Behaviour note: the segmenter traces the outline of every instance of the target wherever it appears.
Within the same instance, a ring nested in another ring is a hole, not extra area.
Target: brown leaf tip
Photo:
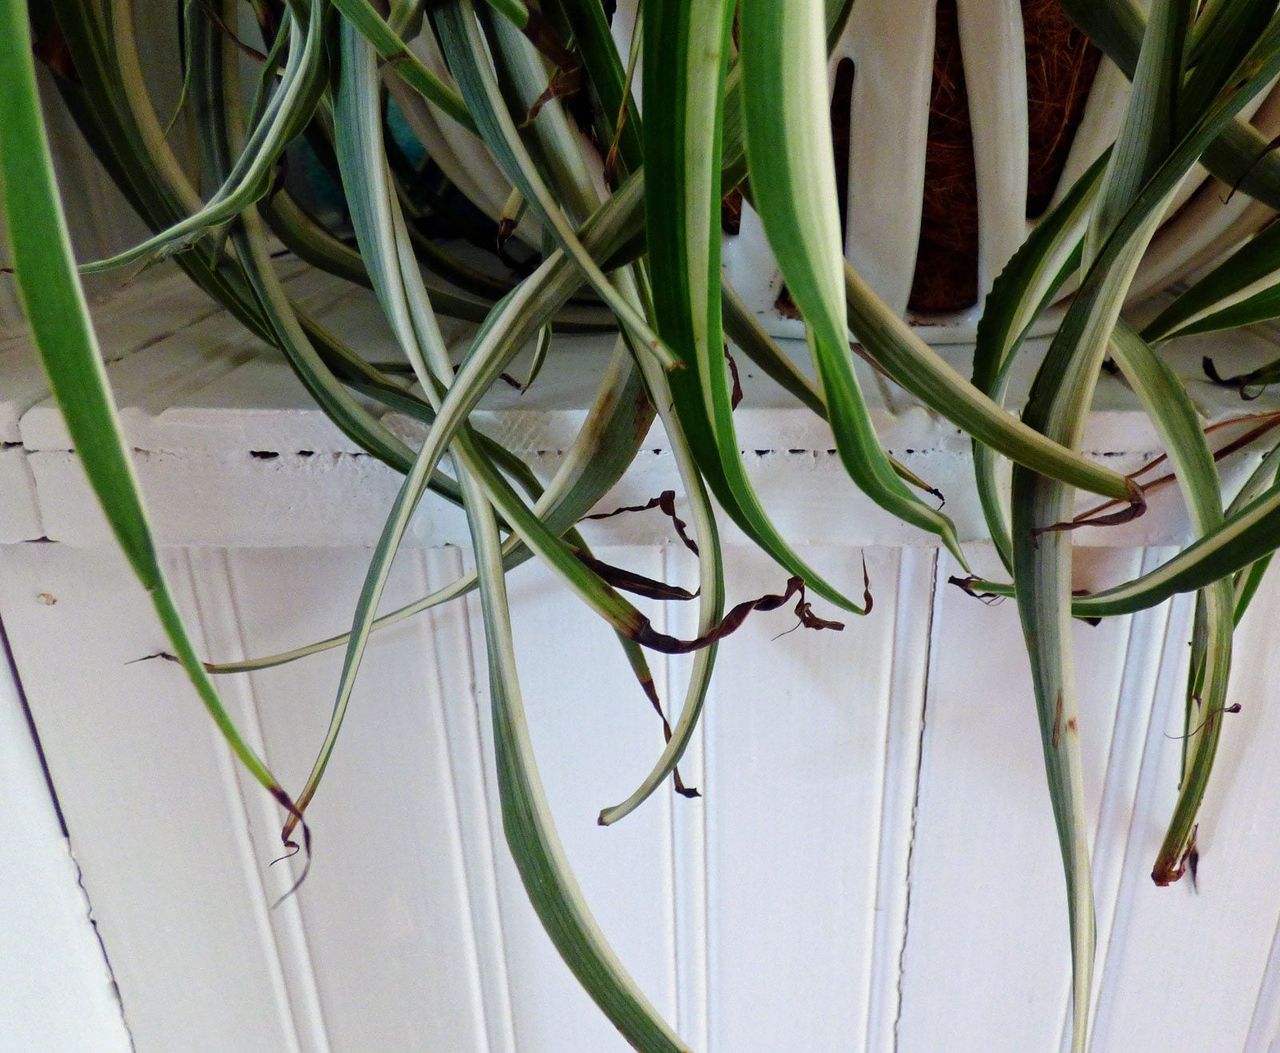
[[[948,583],[958,587],[969,596],[989,606],[995,606],[1002,602],[1006,597],[990,592],[980,592],[975,589],[975,584],[982,579],[975,576],[953,576],[948,577]]]
[[[137,664],[157,660],[161,660],[172,663],[180,664],[180,660],[177,656],[165,651],[159,651],[130,661],[124,664]]]

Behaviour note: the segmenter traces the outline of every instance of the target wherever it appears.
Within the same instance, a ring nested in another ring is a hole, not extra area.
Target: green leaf
[[[561,248],[646,352],[654,354],[668,369],[676,365],[676,359],[633,306],[620,295],[580,240],[557,200],[539,174],[504,103],[471,3],[466,0],[453,0],[431,13],[440,31],[441,44],[482,137],[507,175],[554,235]]]
[[[1227,576],[1199,592],[1183,749],[1183,774],[1174,814],[1152,873],[1158,885],[1178,879],[1194,835],[1196,818],[1211,771],[1222,726],[1231,660],[1235,602],[1233,582]],[[1122,323],[1116,329],[1112,345],[1119,365],[1156,427],[1178,478],[1194,531],[1202,534],[1222,524],[1223,516],[1220,486],[1215,463],[1189,395],[1170,367],[1131,329]]]
[[[600,389],[579,432],[550,483],[541,494],[532,510],[554,534],[570,537],[569,530],[617,482],[644,441],[654,413],[637,365],[628,350],[620,346],[605,374]],[[348,643],[349,631],[284,652],[238,662],[210,664],[210,672],[221,674],[252,671],[283,664]],[[432,594],[373,619],[371,632],[386,627],[472,591],[478,583],[474,572],[470,572]],[[504,565],[509,571],[533,555],[515,536],[503,544]],[[408,398],[394,407],[430,425],[437,419],[434,410]],[[506,474],[520,477],[526,490],[534,494],[540,489],[535,479],[499,461]]]
[[[641,126],[639,112],[630,91],[631,79],[620,58],[603,5],[597,0],[562,0],[562,6],[573,33],[573,37],[592,85],[600,101],[598,119],[601,142],[611,143],[617,140],[622,172],[637,171],[643,160],[640,134]],[[639,43],[641,10],[636,27],[637,38],[633,39],[632,59]],[[621,114],[621,129],[616,125]]]
[[[720,0],[649,0],[648,18],[665,31],[645,35],[645,126],[647,229],[655,315],[661,336],[681,357],[686,368],[674,372],[669,381],[679,424],[701,471],[723,509],[753,541],[828,600],[856,614],[864,611],[804,562],[770,522],[745,471],[733,419],[723,336],[720,220],[723,93],[732,5]],[[738,329],[759,353],[763,343],[747,320],[747,311],[737,307]]]
[[[245,211],[232,239],[238,250],[240,268],[267,331],[316,402],[349,438],[403,473],[413,461],[412,452],[344,388],[326,362],[289,301],[273,267],[262,222],[251,207]],[[225,178],[232,163],[240,133],[238,118],[238,84],[224,76],[224,58],[228,45],[219,28],[203,15],[192,22],[191,90],[203,116],[199,126],[199,140],[205,167],[218,178]],[[458,500],[455,485],[441,474],[432,475],[432,486]],[[357,360],[346,360],[356,370],[365,365]]]
[[[475,125],[460,95],[455,88],[445,83],[422,62],[410,49],[407,44],[382,17],[367,0],[332,0],[334,6],[359,30],[361,34],[374,48],[394,74],[425,99],[434,104],[465,128],[474,132]]]
[[[1112,153],[1086,237],[1085,257],[1092,263],[1045,357],[1023,414],[1024,422],[1070,449],[1078,448],[1106,348],[1138,262],[1159,220],[1166,192],[1140,212],[1133,203],[1153,172],[1167,164],[1174,125],[1169,96],[1178,83],[1188,13],[1184,0],[1155,0],[1122,129]],[[1066,880],[1073,964],[1073,1051],[1083,1053],[1088,1032],[1095,936],[1095,926],[1074,666],[1070,646],[1072,552],[1069,534],[1054,528],[1071,517],[1073,489],[1021,466],[1014,466],[1011,509],[1015,593],[1031,666],[1046,771]]]
[[[278,86],[223,182],[208,203],[198,211],[123,253],[81,267],[82,273],[95,273],[171,251],[184,252],[214,227],[229,222],[269,191],[277,161],[291,140],[307,125],[325,89],[326,66],[323,42],[323,2],[310,0],[308,24],[303,26],[294,18],[288,20],[289,56]]]
[[[1221,525],[1205,533],[1191,545],[1153,570],[1128,582],[1078,599],[1073,605],[1073,613],[1081,617],[1102,617],[1135,612],[1155,605],[1179,593],[1201,589],[1224,577],[1240,571],[1280,548],[1280,484],[1273,484],[1257,498],[1226,517]]]
[[[1232,515],[1239,509],[1254,499],[1269,485],[1275,485],[1280,471],[1280,445],[1276,445],[1264,456],[1228,506],[1228,515]],[[1235,607],[1233,613],[1234,622],[1237,626],[1247,611],[1272,559],[1272,554],[1268,554],[1235,575]]]
[[[767,0],[744,0],[740,14],[744,124],[753,199],[790,293],[807,322],[810,347],[820,377],[838,452],[849,476],[878,504],[915,526],[937,535],[961,563],[965,563],[950,520],[920,500],[897,476],[876,435],[853,368],[847,330],[844,261],[837,210],[826,73],[826,14],[823,0],[804,0],[783,5]]]
[[[982,392],[1003,405],[1012,365],[1032,324],[1079,266],[1082,241],[1090,210],[1107,163],[1105,154],[1086,171],[1052,211],[1044,217],[997,277],[988,296],[976,331],[972,383]],[[972,444],[977,488],[988,529],[1006,568],[1012,563],[1012,544],[998,476],[999,450],[975,437]]]
[[[557,835],[529,735],[517,673],[499,541],[494,520],[476,483],[460,472],[480,579],[499,790],[505,836],[529,899],[557,950],[589,995],[635,1049],[650,1053],[676,1053],[689,1048],[652,1007],[607,943],[581,893]]]
[[[1124,615],[1153,607],[1177,594],[1195,591],[1245,569],[1280,548],[1280,483],[1273,483],[1258,496],[1226,515],[1221,525],[1205,533],[1185,549],[1150,571],[1131,580],[1072,600],[1071,615],[1078,618],[1097,618]],[[1011,584],[978,578],[956,580],[972,593],[1011,597],[1015,592]]]
[[[371,50],[350,31],[341,32],[344,64],[337,105],[338,153],[344,169],[356,232],[382,306],[421,383],[439,414],[400,489],[375,550],[358,601],[328,730],[308,780],[298,798],[299,809],[305,809],[315,794],[336,744],[379,602],[407,524],[424,492],[425,479],[448,445],[456,464],[476,483],[529,549],[543,559],[592,609],[630,639],[653,646],[698,648],[698,639],[687,644],[654,632],[647,618],[606,583],[517,496],[502,475],[483,457],[465,420],[449,433],[440,430],[444,385],[453,379],[452,367],[407,244],[404,222],[388,183],[378,122],[372,119],[378,103]],[[712,597],[704,604],[711,614],[705,633],[719,620],[719,563],[713,563],[714,578],[708,582]]]
[[[78,457],[115,536],[137,578],[149,596],[175,654],[213,720],[240,762],[286,809],[293,810],[293,804],[274,775],[238,731],[198,659],[160,567],[142,499],[77,274],[48,149],[29,45],[28,13],[25,0],[0,0],[0,68],[5,70],[5,90],[0,93],[0,211],[4,212],[18,289],[52,393],[62,411]]]
[[[1202,148],[1202,161],[1209,171],[1229,185],[1274,209],[1280,209],[1280,156],[1273,151],[1265,136],[1243,120],[1236,119],[1215,130],[1215,135]],[[1133,77],[1144,32],[1144,16],[1130,0],[1098,3],[1093,0],[1061,0],[1063,9],[1122,71]],[[1262,37],[1271,27],[1266,28],[1257,36]]]
[[[725,593],[722,552],[715,515],[690,445],[685,438],[678,415],[673,408],[675,400],[668,377],[649,360],[640,359],[669,439],[689,504],[698,545],[699,576],[697,636],[701,638],[713,634],[724,613]],[[636,809],[672,774],[688,746],[699,721],[710,685],[718,649],[714,642],[695,651],[680,713],[662,752],[647,775],[630,795],[621,803],[603,808],[597,821],[603,826],[615,823]]]
[[[1144,338],[1152,342],[1169,339],[1175,336],[1235,327],[1271,319],[1280,313],[1280,224],[1272,224],[1228,256],[1190,286],[1142,330]]]
[[[1270,0],[1211,0],[1201,7],[1193,27],[1187,50],[1190,74],[1180,91],[1177,105],[1180,113],[1200,113],[1224,86],[1227,78],[1240,62],[1266,25],[1275,9]]]
[[[1085,265],[1090,263],[1102,239],[1108,236],[1150,176],[1171,153],[1177,131],[1178,97],[1182,82],[1182,59],[1191,13],[1189,0],[1165,0],[1153,4],[1122,125],[1110,154],[1099,198],[1091,214],[1086,240]],[[1197,116],[1202,110],[1190,112]]]
[[[827,416],[825,404],[817,387],[782,350],[753,313],[746,305],[726,278],[722,285],[722,321],[726,337],[754,364],[768,377],[823,419]]]

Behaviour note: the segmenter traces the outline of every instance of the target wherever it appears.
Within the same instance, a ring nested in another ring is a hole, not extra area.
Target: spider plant
[[[601,934],[564,858],[532,754],[512,642],[504,573],[536,557],[613,629],[641,688],[661,711],[647,652],[696,654],[666,745],[633,795],[601,812],[601,824],[625,819],[675,772],[697,724],[720,640],[753,613],[791,605],[809,629],[840,627],[812,610],[814,597],[843,619],[871,612],[868,582],[840,580],[800,558],[753,490],[735,434],[731,345],[829,425],[851,485],[967,562],[950,520],[930,502],[928,488],[880,445],[853,367],[853,344],[891,379],[972,438],[977,492],[1009,580],[958,579],[965,589],[1015,595],[1030,658],[1048,783],[1064,866],[1074,969],[1073,1049],[1087,1042],[1094,925],[1070,619],[1118,616],[1194,591],[1196,607],[1180,794],[1152,875],[1162,885],[1184,872],[1221,729],[1234,629],[1280,539],[1280,446],[1271,447],[1243,488],[1227,502],[1205,428],[1161,348],[1178,337],[1280,318],[1280,235],[1271,226],[1201,276],[1140,329],[1122,313],[1137,266],[1179,182],[1200,162],[1238,191],[1280,208],[1280,157],[1237,115],[1280,74],[1280,13],[1259,0],[1154,0],[1145,16],[1127,0],[1063,4],[1080,26],[1133,80],[1117,141],[1039,223],[986,297],[971,377],[960,374],[879,299],[843,256],[828,113],[827,49],[846,23],[852,0],[645,0],[629,46],[616,45],[604,0],[248,0],[188,0],[136,9],[133,0],[0,0],[0,190],[18,288],[47,374],[91,483],[188,676],[234,753],[282,807],[284,843],[294,847],[335,746],[367,643],[378,628],[478,590],[488,654],[496,763],[506,839],[534,907],[569,968],[632,1046],[653,1052],[688,1048],[640,992]],[[162,573],[81,289],[79,274],[169,258],[258,337],[278,350],[338,429],[403,477],[345,635],[228,666],[206,666],[195,652]],[[1112,356],[1161,436],[1196,537],[1154,571],[1085,597],[1072,593],[1072,527],[1100,529],[1144,512],[1144,485],[1078,453],[1099,372]],[[616,332],[616,352],[561,469],[545,480],[475,425],[474,408],[529,343],[536,362],[564,352],[556,334],[590,329]],[[675,450],[700,571],[694,595],[596,560],[576,529],[631,463],[655,419]],[[286,789],[244,739],[220,701],[214,677],[299,660],[328,647],[345,651],[330,724],[305,785]],[[37,97],[33,52],[50,68],[62,97],[111,177],[154,233],[111,260],[72,259]],[[721,271],[720,201],[736,188],[757,211],[805,330],[814,384],[747,310]],[[379,614],[384,587],[412,514],[427,498],[461,505],[470,524],[475,570],[403,609]],[[273,259],[279,244],[314,267],[372,290],[408,365],[407,372],[367,359],[291,300]],[[183,54],[182,108],[195,120],[201,176],[191,177],[143,76],[134,19],[172,16]],[[724,515],[777,563],[780,591],[730,606],[716,528]],[[343,209],[321,216],[279,178],[286,153],[305,141],[343,194]],[[1005,406],[1009,374],[1059,290],[1075,283],[1020,414]],[[464,138],[510,187],[503,203],[458,173],[451,187],[429,161],[445,135]],[[468,237],[523,254],[519,269],[433,236],[443,190],[475,198]],[[696,601],[699,629],[689,640],[661,633],[627,595]],[[368,399],[423,422],[426,438],[413,449],[367,409]],[[456,366],[437,320],[444,315],[475,323]],[[1280,362],[1232,379],[1258,385],[1280,376]],[[1094,495],[1103,510],[1074,517],[1076,494]],[[408,134],[427,161],[408,161]]]

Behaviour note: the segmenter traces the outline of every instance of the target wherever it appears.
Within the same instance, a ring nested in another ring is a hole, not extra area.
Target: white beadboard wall
[[[0,632],[0,801],[0,886],[5,890],[0,905],[0,1030],[5,1048],[32,1053],[91,1050],[101,1053],[127,1053],[130,1043],[113,977],[93,925],[93,916],[34,741],[19,686]]]
[[[643,986],[697,1050],[1048,1050],[1058,1045],[1066,1013],[1067,972],[1059,871],[1013,608],[983,608],[947,585],[931,549],[867,550],[878,587],[877,615],[841,634],[780,633],[784,619],[758,619],[727,643],[701,738],[683,769],[706,796],[691,803],[665,792],[616,830],[596,827],[596,811],[627,793],[661,745],[659,731],[607,633],[535,567],[514,576],[517,634],[540,762],[569,853],[604,927]],[[501,838],[487,762],[487,714],[474,608],[459,606],[386,633],[375,644],[324,794],[315,803],[316,861],[299,896],[272,910],[290,875],[272,866],[275,809],[234,767],[174,666],[130,661],[164,646],[136,587],[115,554],[54,544],[6,547],[0,603],[137,1050],[606,1050],[623,1048],[562,967],[528,907]],[[1094,1051],[1267,1049],[1276,1035],[1279,901],[1273,822],[1280,791],[1268,744],[1275,741],[1274,684],[1264,633],[1280,611],[1280,590],[1268,587],[1243,628],[1233,697],[1244,709],[1231,723],[1202,828],[1201,886],[1157,890],[1146,877],[1172,797],[1187,605],[1079,630],[1091,798],[1096,802],[1100,977]],[[333,631],[361,575],[364,551],[190,549],[167,559],[209,654],[228,658]],[[287,780],[300,780],[323,727],[338,660],[333,654],[229,685],[231,708]],[[457,573],[461,557],[451,548],[414,551],[394,597],[405,600]],[[674,549],[617,548],[603,555],[651,573],[689,571]],[[1088,552],[1089,576],[1131,572],[1150,553]],[[776,574],[739,550],[735,583],[744,593],[772,586]],[[857,574],[859,552],[825,547],[805,553],[835,569]]]
[[[782,525],[835,580],[857,582],[865,555],[877,604],[842,633],[794,631],[787,612],[755,617],[724,644],[702,731],[681,768],[705,796],[692,802],[663,791],[615,829],[596,826],[597,811],[631,791],[661,747],[661,732],[609,632],[535,564],[511,576],[516,633],[538,758],[569,855],[603,927],[642,986],[699,1052],[1058,1051],[1066,1036],[1068,963],[1062,886],[1026,666],[1013,605],[984,606],[945,583],[956,568],[920,537],[878,515],[841,478],[823,429],[742,364],[747,396],[738,419],[751,470]],[[621,1050],[622,1042],[578,990],[536,922],[505,849],[494,794],[481,636],[474,603],[456,604],[381,633],[373,643],[331,771],[313,809],[315,865],[298,895],[273,908],[293,876],[275,857],[276,808],[234,765],[176,666],[145,658],[166,646],[142,594],[109,541],[24,343],[0,344],[0,611],[136,1050],[544,1053]],[[1243,624],[1218,775],[1202,815],[1199,887],[1154,888],[1147,874],[1173,800],[1188,626],[1187,602],[1076,630],[1100,920],[1094,1053],[1271,1050],[1280,1028],[1280,865],[1277,676],[1266,634],[1280,615],[1280,580],[1271,577]],[[286,368],[174,276],[126,289],[97,311],[98,330],[171,576],[205,654],[219,660],[284,648],[344,629],[395,478],[348,445],[316,412]],[[334,653],[222,684],[232,713],[290,786],[304,778],[328,714],[340,656]],[[566,340],[528,396],[500,391],[482,416],[487,428],[549,472],[579,420],[605,348]],[[945,490],[978,569],[996,569],[970,499],[965,442],[950,429],[868,374],[873,411],[889,447]],[[1095,587],[1165,558],[1186,529],[1168,492],[1130,528],[1078,534],[1078,583]],[[417,523],[386,602],[405,602],[456,576],[467,558],[458,516],[431,504]],[[673,580],[692,581],[693,564],[653,512],[590,525],[603,559]],[[1088,433],[1091,450],[1128,469],[1157,449],[1124,387],[1107,377]],[[291,276],[291,290],[383,356],[363,298]],[[643,500],[674,478],[662,435],[654,432],[637,467],[602,506]],[[729,534],[731,596],[776,590],[782,575]],[[1206,350],[1254,363],[1279,353],[1270,339],[1250,335],[1185,350],[1188,377]],[[1231,395],[1191,382],[1207,419],[1241,412]],[[665,698],[680,698],[685,659],[654,659]],[[690,632],[695,611],[673,604],[656,613],[671,632]],[[106,1039],[49,1048],[114,1050]]]

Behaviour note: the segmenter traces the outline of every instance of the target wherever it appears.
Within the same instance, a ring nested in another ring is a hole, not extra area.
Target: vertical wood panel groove
[[[270,971],[273,995],[291,1051],[304,1051],[302,1024],[291,994],[283,948],[271,916],[273,900],[283,896],[294,882],[290,866],[277,878],[274,898],[268,891],[254,841],[255,813],[262,819],[262,803],[251,803],[245,792],[242,773],[213,723],[207,724],[208,740],[213,744],[223,789],[233,813],[243,821],[235,826],[235,839],[244,880],[253,893],[254,916],[260,942],[268,951],[266,958]],[[224,550],[215,553],[216,572],[201,574],[205,587],[196,588],[197,575],[191,550],[183,550],[179,554],[183,589],[197,615],[199,632],[206,654],[222,650],[213,646],[214,636],[232,638],[242,654],[243,650]],[[225,706],[241,711],[236,721],[247,744],[265,758],[263,739],[248,679],[237,676],[230,685],[218,685]],[[287,905],[289,925],[302,928],[295,895]],[[266,811],[264,830],[271,830],[274,811]],[[322,1020],[316,1041],[324,1043]],[[215,587],[220,595],[210,596]]]
[[[1066,1011],[1067,957],[1058,899],[1061,881],[1014,608],[987,610],[949,588],[933,549],[868,549],[879,616],[852,622],[843,633],[789,633],[786,614],[754,618],[726,642],[703,721],[681,768],[704,799],[652,801],[616,830],[598,831],[594,808],[651,763],[662,740],[610,636],[537,566],[512,576],[513,608],[533,733],[566,849],[608,936],[656,1003],[699,1053],[771,1053],[775,1049],[998,1053],[1057,1048]],[[137,1029],[139,1053],[168,1048],[176,1034],[208,1036],[204,1048],[356,1051],[413,1048],[501,1053],[621,1049],[541,934],[507,854],[494,793],[478,622],[465,601],[379,635],[316,813],[318,864],[300,894],[273,913],[267,903],[284,870],[263,871],[277,819],[271,802],[243,777],[171,664],[120,665],[155,649],[158,627],[120,602],[133,585],[122,559],[48,544],[5,553],[4,610],[114,964]],[[1241,628],[1232,695],[1245,706],[1224,731],[1222,773],[1206,799],[1199,888],[1154,889],[1146,875],[1174,793],[1189,599],[1095,628],[1072,626],[1090,718],[1083,726],[1099,926],[1093,1053],[1269,1048],[1280,1025],[1280,896],[1269,876],[1280,863],[1280,845],[1271,835],[1280,787],[1267,745],[1280,728],[1267,636],[1280,615],[1280,581],[1269,579]],[[165,553],[180,603],[209,657],[226,658],[323,634],[361,572],[365,552],[188,550]],[[339,653],[218,684],[236,721],[292,789],[309,764],[338,660]],[[1158,564],[1162,551],[1085,550],[1079,567],[1085,587]],[[671,545],[615,550],[612,560],[673,581],[687,579],[691,560]],[[432,549],[395,588],[414,596],[461,572],[463,553]],[[735,596],[777,587],[777,568],[731,545]],[[653,662],[668,710],[680,708],[687,657]],[[845,576],[861,574],[855,549],[814,547],[813,561]],[[671,632],[688,635],[695,604],[655,614]],[[93,672],[64,661],[69,637]],[[287,601],[300,613],[285,627],[276,614]]]
[[[911,883],[911,904],[905,949],[898,1045],[906,1053],[997,1053],[1057,1049],[1062,989],[1068,967],[1062,867],[1043,770],[1043,750],[1017,610],[1012,602],[987,608],[945,583],[951,563],[939,567],[934,607]],[[1128,637],[1127,624],[1110,620],[1097,627],[1073,624],[1072,639],[1081,673],[1081,729],[1087,799],[1096,800],[1102,786]],[[1081,576],[1128,577],[1137,562],[1128,552],[1087,550],[1080,554],[1077,570]],[[1000,565],[993,548],[974,545],[968,553],[979,573]]]
[[[1096,1053],[1122,1049],[1134,1034],[1145,1035],[1149,1049],[1159,1048],[1150,1022],[1162,1021],[1164,1033],[1176,1034],[1181,1049],[1240,1049],[1249,1045],[1251,1027],[1259,1020],[1260,978],[1267,973],[1280,897],[1273,875],[1280,864],[1280,843],[1272,835],[1280,794],[1272,744],[1280,730],[1280,711],[1269,704],[1275,696],[1276,674],[1270,638],[1280,614],[1280,581],[1270,576],[1238,628],[1227,705],[1240,702],[1243,708],[1225,722],[1214,776],[1202,806],[1199,823],[1200,864],[1196,888],[1186,880],[1167,888],[1155,888],[1147,873],[1171,815],[1180,768],[1183,689],[1187,668],[1191,596],[1178,597],[1171,614],[1156,706],[1151,722],[1129,848],[1131,858],[1121,890],[1122,906],[1107,963],[1108,974],[1099,1004],[1094,1043]]]
[[[308,1040],[302,1046],[322,1053],[328,1053],[330,1044],[302,900],[296,891],[282,902],[278,897],[287,895],[294,884],[298,860],[278,865],[277,898],[268,909],[281,919],[291,947],[287,959],[293,968],[285,971],[285,978],[292,971],[301,987],[302,1011]],[[211,576],[218,584],[220,606],[224,603],[229,622],[227,629],[240,656],[247,654],[243,617],[232,574],[228,549],[217,550],[217,574]],[[240,680],[247,732],[252,735],[251,743],[267,760],[268,750],[263,729],[258,695],[252,676],[241,676]],[[266,821],[265,829],[273,832],[279,816],[274,804],[239,772],[238,787],[245,806],[246,833],[253,831],[246,788],[257,802],[256,813]],[[198,605],[192,549],[185,551],[194,602]],[[282,966],[287,958],[281,952],[279,935],[273,923],[271,932]],[[260,883],[266,891],[261,869],[257,868]],[[208,626],[208,620],[202,611],[201,623]],[[299,1009],[293,1008],[293,1018],[298,1021]],[[206,629],[206,647],[209,642]]]
[[[706,723],[709,791],[707,842],[710,917],[708,939],[711,1043],[718,1053],[788,1049],[837,1050],[862,1042],[868,1028],[878,872],[876,864],[884,803],[886,729],[896,673],[905,675],[909,647],[895,641],[902,553],[894,548],[868,548],[865,553],[872,582],[878,582],[876,611],[868,618],[851,619],[844,632],[792,631],[794,620],[783,614],[753,618],[723,644],[724,660],[716,684],[717,704]],[[777,590],[778,572],[760,553],[735,551],[735,595]],[[843,581],[861,580],[861,553],[851,546],[811,547],[802,554]],[[931,555],[924,555],[914,571],[926,583]]]
[[[484,876],[483,893],[486,907],[492,919],[493,931],[490,943],[491,964],[496,973],[494,984],[500,992],[497,1010],[500,1048],[515,1053],[519,1053],[520,1046],[511,989],[507,927],[498,882],[498,855],[506,850],[494,801],[496,792],[485,748],[485,719],[482,711],[486,704],[487,678],[481,677],[472,636],[477,629],[472,610],[475,600],[473,594],[455,600],[443,611],[431,614],[435,647],[438,690],[443,702],[446,655],[440,648],[441,621],[450,616],[450,633],[454,638],[457,665],[469,672],[468,690],[459,693],[469,698],[468,720],[459,723],[466,728],[465,739],[460,736],[461,728],[456,724],[449,724],[450,750],[466,751],[475,761],[478,780],[476,805],[483,819],[484,837],[476,830],[463,845],[466,859],[466,844],[472,843],[482,856],[480,868],[467,867],[471,875],[478,868]],[[436,552],[437,559],[431,575],[434,587],[444,583],[436,577],[441,569],[448,578],[460,576],[466,568],[460,549],[451,546]],[[490,1024],[490,1042],[494,1041]]]
[[[668,908],[666,928],[662,935],[669,964],[666,995],[669,1003],[674,1009],[674,1021],[677,1032],[687,1036],[685,1016],[689,1013],[688,999],[683,990],[679,937],[681,916],[680,901],[681,878],[677,853],[677,825],[678,821],[676,795],[668,791],[669,780],[654,790],[654,797],[663,801],[665,817],[664,846],[667,859],[663,874]],[[679,715],[677,707],[683,702],[677,670],[667,656],[651,652],[648,657],[654,677],[655,689],[660,689],[660,699],[669,723],[674,727]],[[661,604],[653,620],[661,632],[679,636],[683,627],[680,615],[671,611],[669,604]],[[673,581],[673,568],[668,545],[659,548],[660,580]],[[659,802],[651,798],[645,805],[655,807]],[[655,672],[652,667],[655,662],[659,665]],[[685,764],[683,774],[689,774]]]
[[[495,1049],[495,1041],[484,990],[473,884],[479,884],[468,863],[456,763],[453,746],[449,738],[443,687],[440,680],[441,659],[440,639],[443,634],[433,630],[430,614],[418,616],[414,628],[424,654],[433,656],[433,674],[427,678],[435,720],[441,734],[443,761],[447,772],[448,806],[451,830],[458,848],[457,866],[459,871],[461,896],[460,912],[464,919],[464,953],[471,982],[473,1024],[479,1036],[483,1036],[485,1052]],[[413,561],[420,593],[425,596],[431,592],[432,583],[426,555],[418,551]]]
[[[1104,785],[1094,812],[1093,869],[1098,934],[1093,994],[1095,1006],[1106,983],[1106,963],[1117,922],[1120,886],[1130,864],[1129,853],[1136,813],[1135,803],[1157,691],[1159,673],[1168,644],[1169,612],[1167,604],[1130,615],[1119,697],[1115,712]],[[1068,1052],[1071,1041],[1070,979],[1063,979],[1060,1049]],[[1170,554],[1166,550],[1150,549],[1143,552],[1138,572],[1146,574]]]
[[[700,986],[700,1014],[703,1048],[710,1049],[712,1039],[710,997],[711,987],[710,954],[708,943],[711,926],[709,873],[706,862],[708,858],[708,826],[704,811],[703,820],[699,825],[697,878],[700,896],[700,926],[698,930],[699,967],[697,975]],[[700,766],[704,774],[708,769],[706,751],[707,753],[705,731],[699,738]]]
[[[668,885],[669,912],[668,917],[669,930],[665,933],[670,961],[667,996],[674,1008],[674,1021],[677,1032],[688,1039],[689,999],[684,989],[680,942],[681,908],[680,898],[681,878],[678,856],[676,802],[674,793],[667,793],[667,782],[654,791],[655,796],[665,796],[667,865],[664,877]],[[661,700],[669,723],[674,727],[679,715],[675,708],[682,701],[676,664],[666,657],[651,653],[648,660],[660,662],[660,669],[655,675],[655,685],[661,685]],[[683,628],[681,616],[671,611],[669,604],[661,604],[655,619],[662,632],[679,636]],[[675,570],[668,546],[663,546],[659,551],[661,569],[660,580],[672,581]],[[683,774],[689,774],[686,765]],[[704,794],[706,788],[698,787]]]
[[[706,808],[717,789],[706,782],[704,729],[699,726],[680,765],[686,783],[697,787],[704,796],[694,800],[679,798],[667,785],[656,792],[667,795],[671,860],[671,926],[672,978],[677,1030],[697,1050],[707,1050],[710,1041],[707,1029],[708,996],[707,945]],[[674,723],[678,716],[671,708],[681,704],[690,658],[678,659],[653,653],[650,658],[661,663],[668,717]],[[664,631],[687,637],[696,634],[696,607],[663,605],[662,612]],[[676,581],[689,571],[691,561],[669,544],[663,547],[663,580]],[[715,681],[713,677],[704,706],[702,722],[715,706]]]
[[[912,695],[920,700],[912,709],[915,718],[903,724],[900,751],[914,741],[914,758],[904,772],[899,757],[887,747],[885,762],[886,781],[893,780],[899,819],[905,818],[905,849],[898,887],[894,889],[893,875],[886,873],[882,862],[878,867],[877,908],[880,902],[881,882],[896,901],[892,919],[886,919],[876,910],[874,947],[888,951],[891,937],[895,952],[890,959],[880,958],[880,984],[870,990],[869,1020],[880,1025],[869,1029],[867,1050],[898,1050],[911,904],[911,894],[923,751],[929,688],[929,672],[933,646],[933,621],[937,592],[938,550],[928,550],[928,608],[923,630],[923,652],[914,670],[908,668],[905,675],[912,681]],[[900,602],[895,640],[901,642],[916,615],[910,604]],[[911,550],[904,550],[899,590],[913,563],[926,557]],[[881,852],[884,853],[887,803],[882,816]],[[907,784],[910,788],[910,808],[905,807]]]
[[[722,1000],[719,985],[720,902],[718,853],[714,850],[720,799],[719,729],[722,711],[719,705],[709,705],[702,720],[702,773],[707,794],[701,840],[702,863],[703,915],[702,938],[703,957],[704,1007],[703,1019],[706,1037],[705,1053],[717,1053],[721,1050],[719,1014]],[[723,670],[717,669],[717,682],[723,679]],[[711,787],[716,787],[716,796],[713,800]],[[749,215],[744,208],[744,219]]]
[[[1107,1042],[1109,1017],[1116,999],[1122,995],[1113,981],[1121,974],[1123,963],[1116,961],[1129,950],[1131,920],[1134,913],[1134,899],[1141,892],[1150,893],[1152,885],[1145,873],[1143,852],[1149,842],[1155,804],[1159,796],[1160,755],[1164,746],[1165,711],[1179,695],[1188,654],[1185,647],[1186,605],[1183,597],[1177,597],[1166,611],[1157,670],[1152,689],[1153,702],[1142,749],[1123,852],[1122,876],[1116,889],[1110,932],[1103,952],[1098,954],[1094,1020],[1091,1029],[1091,1047],[1098,1053],[1109,1053]],[[1177,894],[1180,889],[1158,890]]]
[[[1266,968],[1259,982],[1244,1053],[1272,1053],[1280,1036],[1280,917],[1278,917],[1271,941],[1271,948]]]

